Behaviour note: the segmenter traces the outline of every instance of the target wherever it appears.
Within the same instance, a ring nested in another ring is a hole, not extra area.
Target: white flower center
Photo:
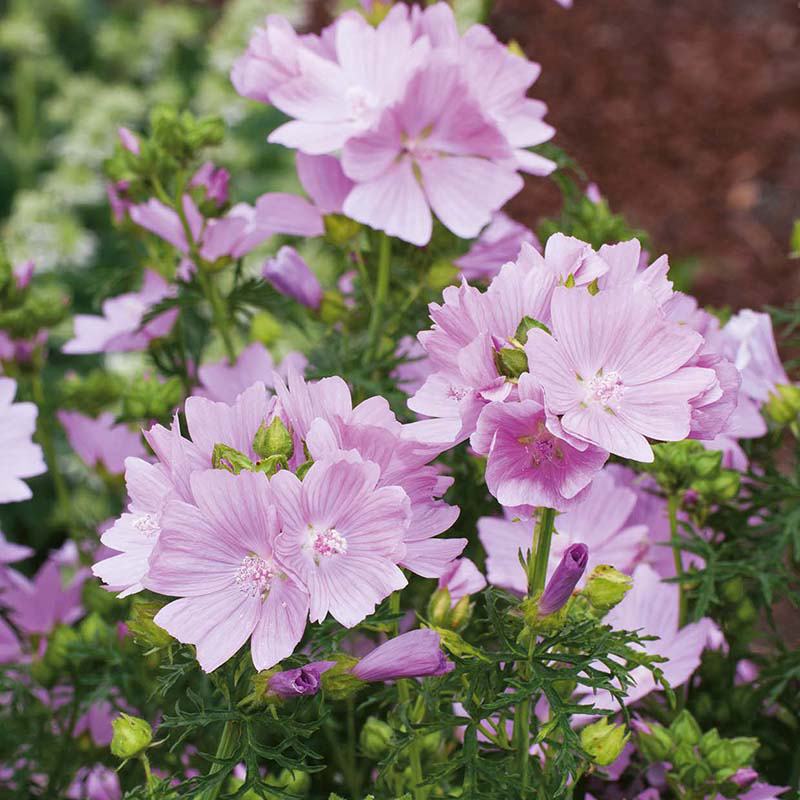
[[[614,371],[605,372],[601,370],[586,383],[586,391],[585,400],[587,404],[599,403],[606,407],[617,407],[624,393],[624,385],[618,373]]]
[[[239,586],[242,592],[252,597],[264,596],[269,592],[273,578],[277,574],[273,564],[257,555],[253,554],[245,557],[235,575],[235,581]]]
[[[369,92],[361,86],[351,86],[346,91],[347,114],[351,121],[366,125],[370,123],[373,116],[376,105],[376,98]]]

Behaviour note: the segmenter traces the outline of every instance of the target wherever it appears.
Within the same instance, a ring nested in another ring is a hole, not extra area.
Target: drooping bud
[[[592,572],[582,593],[588,600],[593,609],[602,616],[620,603],[632,586],[632,579],[609,565],[598,565]]]
[[[581,746],[595,764],[602,766],[608,766],[618,758],[630,736],[624,725],[616,725],[609,723],[608,718],[603,718],[589,725],[582,730],[580,736]]]
[[[152,741],[152,728],[144,719],[121,713],[112,723],[113,734],[110,746],[111,753],[121,759],[127,759],[136,757],[145,751]]]
[[[373,760],[379,760],[385,756],[388,751],[393,738],[393,730],[387,723],[375,717],[369,717],[360,732],[359,741],[361,748],[366,756]]]
[[[128,628],[137,643],[149,648],[160,648],[168,646],[173,640],[169,633],[154,622],[154,618],[163,606],[163,603],[136,598],[133,603],[129,618],[126,622]]]
[[[588,561],[588,547],[580,542],[568,547],[545,588],[538,603],[538,611],[541,616],[547,616],[560,610],[570,598],[575,587],[585,572]]]

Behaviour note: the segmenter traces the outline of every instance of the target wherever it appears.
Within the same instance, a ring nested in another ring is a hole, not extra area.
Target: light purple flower
[[[267,260],[263,267],[262,276],[281,293],[314,310],[318,310],[322,300],[323,292],[320,283],[306,262],[295,249],[289,246],[283,246],[274,257]]]
[[[302,353],[292,352],[286,354],[280,364],[276,366],[273,357],[264,345],[259,342],[253,342],[240,352],[235,363],[231,365],[225,360],[200,366],[197,373],[202,387],[195,394],[216,401],[233,403],[240,394],[258,381],[263,382],[267,388],[273,388],[272,378],[274,371],[285,378],[290,369],[302,374],[308,361]]]
[[[0,565],[5,565],[23,560],[33,555],[35,551],[30,547],[8,541],[2,531],[0,531]]]
[[[47,469],[40,446],[32,442],[32,436],[35,432],[38,409],[33,403],[26,402],[18,403],[13,402],[16,391],[16,382],[9,378],[0,377],[0,451],[2,455],[0,462],[0,503],[5,503],[26,500],[32,496],[31,489],[21,480],[45,473]]]
[[[88,570],[82,569],[73,572],[72,577],[67,577],[68,570],[62,570],[51,557],[40,568],[32,580],[14,571],[9,571],[7,575],[8,580],[2,595],[3,604],[9,608],[9,618],[20,631],[28,635],[35,634],[49,634],[59,623],[70,625],[79,619],[84,613],[81,601],[82,586],[88,576]]]
[[[148,570],[148,561],[161,531],[161,523],[166,503],[173,493],[166,470],[162,465],[148,463],[139,458],[126,458],[125,463],[126,488],[130,499],[128,508],[101,537],[102,544],[119,553],[96,563],[92,568],[93,574],[98,577],[111,589],[119,592],[121,598],[142,590],[142,581]]]
[[[126,127],[119,127],[117,131],[119,140],[123,147],[134,155],[138,155],[140,152],[140,145],[138,137],[131,130]]]
[[[298,178],[304,190],[309,196],[317,209],[324,214],[342,214],[344,202],[354,183],[344,173],[340,162],[336,157],[328,155],[320,155],[314,156],[298,151],[295,158]]]
[[[409,396],[415,394],[422,386],[427,378],[431,375],[433,368],[424,349],[417,339],[410,336],[403,336],[398,341],[395,356],[401,360],[390,375],[396,382],[399,389]]]
[[[523,187],[512,152],[504,137],[482,112],[479,106],[470,96],[457,65],[445,59],[431,60],[411,78],[402,99],[383,113],[375,127],[345,143],[342,162],[345,174],[357,183],[344,203],[344,211],[349,217],[417,245],[427,245],[432,231],[431,210],[447,228],[462,238],[474,238],[507,200]]]
[[[644,635],[657,636],[656,640],[644,643],[643,651],[665,657],[669,660],[659,666],[670,685],[675,689],[687,682],[700,663],[701,655],[715,626],[709,618],[678,628],[679,588],[676,583],[666,583],[648,566],[642,563],[633,572],[633,586],[619,605],[612,609],[604,620],[618,630],[640,631]],[[647,667],[634,667],[630,674],[635,684],[628,690],[625,705],[630,704],[661,688]],[[593,694],[588,691],[583,699],[592,702],[597,709],[618,709],[618,702],[607,692],[603,690]]]
[[[231,658],[246,641],[251,638],[251,654],[256,670],[268,669],[291,654],[303,634],[308,607],[308,594],[275,550],[280,526],[266,475],[244,471],[236,476],[222,470],[209,470],[191,475],[191,486],[196,506],[171,500],[161,518],[161,532],[150,558],[149,572],[143,582],[147,589],[180,598],[164,607],[153,620],[181,642],[195,644],[200,666],[209,673]]]
[[[94,419],[79,412],[62,410],[58,412],[57,416],[66,433],[70,446],[90,468],[102,465],[111,474],[121,474],[125,468],[125,459],[130,456],[144,458],[146,454],[139,432],[131,430],[126,424],[114,424],[114,415],[110,412],[104,412]]]
[[[117,773],[111,768],[101,764],[97,764],[91,767],[81,767],[76,774],[66,793],[66,797],[70,800],[119,800],[122,796],[122,791]]]
[[[485,476],[487,487],[502,505],[511,507],[526,506],[543,506],[563,511],[581,501],[581,496],[608,458],[608,452],[565,433],[556,417],[546,412],[541,392],[530,374],[524,373],[518,384],[519,402],[492,402],[482,410],[470,442],[475,452],[488,456]]]
[[[578,582],[584,574],[588,561],[588,549],[585,544],[578,543],[569,546],[565,551],[559,563],[548,581],[539,601],[538,608],[540,615],[545,616],[555,613],[562,608],[569,599]]]
[[[351,671],[354,676],[367,682],[396,680],[402,678],[438,676],[453,670],[453,665],[447,658],[441,648],[441,637],[436,631],[429,629],[418,629],[393,638],[376,648],[356,664]]]
[[[502,265],[517,258],[524,241],[537,249],[541,247],[535,234],[525,226],[513,220],[501,211],[494,213],[489,224],[481,233],[468,252],[454,261],[455,265],[460,268],[462,276],[468,280],[488,280],[498,273]]]
[[[673,295],[672,283],[668,278],[669,265],[667,256],[663,255],[648,266],[646,256],[641,247],[641,243],[635,239],[612,245],[603,245],[597,253],[608,265],[608,271],[599,279],[598,284],[601,289],[625,286],[632,288],[643,288],[648,291],[659,306],[669,301]]]
[[[269,141],[311,154],[329,153],[338,150],[352,137],[368,129],[377,122],[382,111],[401,96],[410,76],[427,54],[429,47],[426,39],[414,41],[405,9],[393,10],[375,29],[358,14],[344,14],[326,32],[331,49],[325,53],[314,52],[310,47],[297,47],[289,53],[289,64],[295,58],[297,75],[269,88],[269,102],[293,119],[270,133]]]
[[[760,404],[766,402],[777,385],[788,384],[789,380],[778,355],[771,320],[768,314],[745,309],[734,315],[722,329],[719,343],[723,355],[731,359],[742,374],[742,392],[748,397]]]
[[[225,168],[218,168],[211,162],[205,162],[198,170],[189,183],[189,187],[202,187],[205,191],[205,198],[213,202],[218,206],[223,206],[228,202],[230,173]]]
[[[152,270],[145,270],[144,280],[140,291],[125,294],[105,300],[102,305],[103,316],[77,314],[74,319],[75,336],[63,346],[63,352],[70,354],[84,354],[108,352],[124,352],[144,350],[153,339],[167,335],[177,319],[178,309],[169,309],[143,324],[143,319],[149,310],[163,300],[175,295],[175,288]]]
[[[374,462],[316,461],[301,481],[289,471],[280,471],[271,479],[271,490],[281,518],[282,532],[276,543],[276,551],[280,561],[292,569],[310,594],[310,618],[312,622],[322,621],[329,613],[346,627],[353,627],[374,611],[377,604],[391,593],[404,587],[408,583],[397,565],[405,553],[404,541],[411,513],[408,497],[399,486],[377,487],[380,471]]]
[[[276,673],[269,679],[268,686],[269,691],[284,699],[290,699],[300,696],[313,695],[318,692],[321,684],[320,678],[323,673],[335,665],[335,661],[312,662],[302,667]]]
[[[691,402],[712,386],[716,379],[714,370],[685,366],[703,344],[702,336],[692,331],[684,330],[665,319],[649,292],[622,286],[601,291],[595,296],[582,290],[560,287],[555,290],[551,307],[553,320],[552,336],[540,329],[530,330],[525,348],[531,373],[543,386],[547,408],[561,417],[561,424],[567,433],[604,448],[617,455],[642,461],[652,461],[654,455],[646,437],[675,442],[687,437],[691,427]]]
[[[438,589],[447,589],[451,599],[452,607],[462,598],[481,591],[486,587],[486,579],[471,559],[461,557],[453,561],[449,569],[438,580]]]
[[[22,649],[16,634],[9,624],[0,617],[0,664],[14,663],[18,663],[22,656]]]

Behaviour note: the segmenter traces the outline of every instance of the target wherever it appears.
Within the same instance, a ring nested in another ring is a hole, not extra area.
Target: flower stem
[[[150,766],[149,760],[146,754],[144,752],[139,756],[144,770],[146,779],[147,797],[152,799],[153,793],[154,781]]]
[[[687,619],[687,601],[684,582],[683,579],[685,574],[682,559],[682,554],[679,542],[678,529],[677,513],[680,506],[680,497],[676,494],[670,494],[668,498],[668,513],[670,529],[670,536],[673,552],[676,576],[679,580],[679,627],[683,627],[686,623]]]
[[[208,777],[215,775],[218,772],[226,768],[217,760],[228,759],[233,753],[239,737],[239,726],[237,722],[233,720],[228,720],[225,724],[217,749],[214,762],[209,769],[208,773]],[[207,789],[198,795],[198,800],[216,800],[222,788],[222,780],[215,785]]]
[[[198,274],[202,290],[211,307],[215,325],[221,336],[229,362],[232,366],[236,360],[236,353],[228,326],[228,322],[222,299],[212,276],[204,271],[201,263],[198,267]]]
[[[554,526],[555,513],[553,509],[543,508],[534,532],[533,549],[528,559],[528,595],[532,597],[540,593],[544,589]],[[531,705],[531,698],[527,694],[515,707],[514,728],[514,736],[520,775],[520,800],[526,797],[529,781]],[[517,668],[520,678],[527,681],[530,677],[530,664],[526,662],[518,662]],[[533,645],[534,638],[532,634],[529,644],[529,653]]]
[[[384,233],[379,233],[377,273],[374,302],[368,328],[369,346],[369,360],[373,360],[377,357],[382,332],[381,329],[385,304],[388,296],[391,258],[391,239]]]

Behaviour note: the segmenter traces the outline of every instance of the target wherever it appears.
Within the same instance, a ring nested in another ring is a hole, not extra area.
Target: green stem
[[[39,410],[39,424],[38,429],[39,439],[43,450],[49,473],[53,481],[59,510],[68,517],[71,510],[71,500],[63,477],[58,466],[53,434],[51,413],[46,401],[41,372],[33,374],[32,383],[32,392],[35,403]]]
[[[555,513],[553,509],[543,508],[534,532],[533,549],[528,559],[528,595],[533,598],[544,589],[554,527]],[[525,697],[516,705],[514,723],[514,736],[520,774],[521,800],[526,797],[529,784],[531,697],[525,692]],[[517,663],[517,670],[521,679],[527,681],[530,677],[530,664],[526,662]],[[529,644],[529,653],[535,643],[532,633]]]
[[[147,793],[148,798],[153,798],[154,779],[151,770],[149,760],[146,754],[142,752],[140,759],[145,773]]]
[[[351,794],[355,798],[360,797],[361,793],[359,774],[356,759],[356,730],[354,701],[352,697],[347,698],[347,738],[348,746],[347,750],[346,769],[347,780]]]
[[[673,553],[676,575],[680,582],[679,587],[679,625],[681,628],[686,624],[687,618],[687,598],[683,579],[685,574],[682,559],[682,553],[679,542],[678,529],[677,513],[680,506],[680,497],[674,493],[668,496],[668,513],[670,529],[670,535]]]
[[[229,720],[225,724],[217,749],[214,762],[209,769],[208,773],[208,777],[212,776],[226,768],[224,765],[220,764],[218,760],[230,758],[234,751],[239,737],[239,723],[233,720]],[[222,780],[215,785],[207,789],[198,795],[198,800],[216,800],[222,788]]]
[[[212,276],[203,270],[202,264],[198,264],[198,274],[203,292],[211,307],[215,325],[222,338],[228,360],[233,365],[236,360],[236,353],[230,332],[223,302]]]
[[[373,361],[378,353],[382,330],[383,314],[388,295],[391,257],[391,240],[386,234],[381,233],[379,238],[377,272],[374,301],[368,329],[369,345],[369,357]]]

